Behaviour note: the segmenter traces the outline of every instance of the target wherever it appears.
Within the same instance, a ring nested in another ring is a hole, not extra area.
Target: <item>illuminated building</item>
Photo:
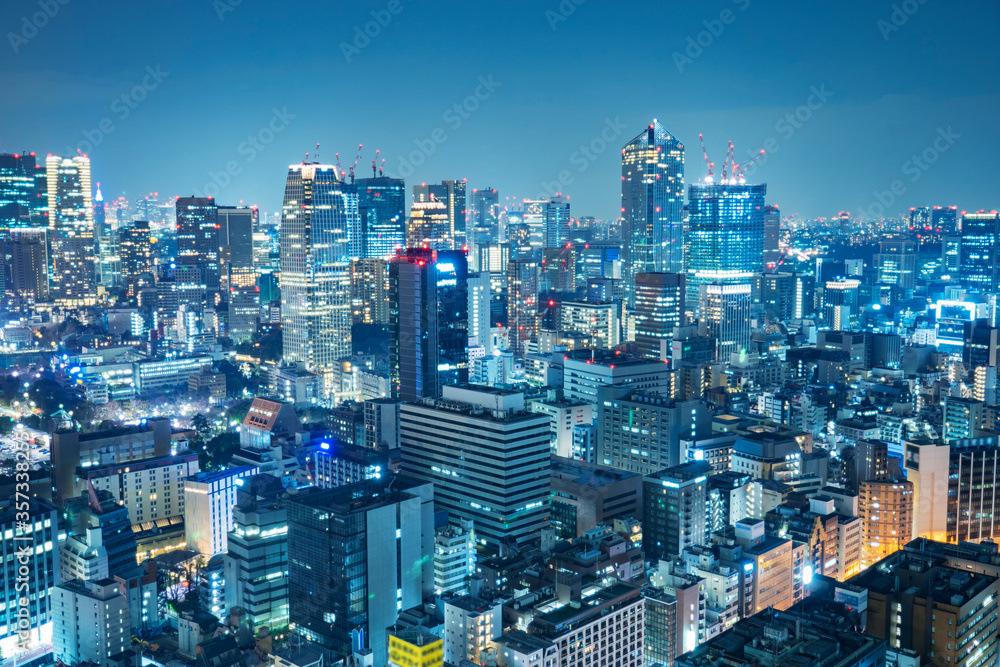
[[[940,206],[934,206],[931,213],[931,223],[935,231],[938,231],[947,234],[954,234],[958,228],[958,215],[957,206],[942,207]]]
[[[444,663],[444,641],[422,626],[416,626],[399,630],[394,628],[388,630],[388,667],[442,667]]]
[[[530,259],[518,259],[509,261],[507,268],[508,326],[511,331],[510,351],[517,356],[525,354],[537,340],[538,323],[539,265]]]
[[[669,358],[674,327],[684,326],[685,320],[686,276],[679,273],[640,273],[635,276],[635,341],[638,353],[643,356],[661,360]]]
[[[444,656],[449,665],[456,665],[465,660],[480,663],[491,643],[500,637],[503,630],[502,605],[500,601],[491,601],[468,595],[444,600],[445,641],[444,648]]]
[[[763,230],[764,234],[763,243],[763,271],[773,271],[776,269],[781,256],[779,245],[780,231],[780,212],[778,206],[766,205],[764,209],[763,222]]]
[[[437,255],[434,250],[410,248],[404,251],[400,250],[389,266],[389,286],[390,376],[393,397],[408,401],[437,397],[439,393],[439,329],[437,301],[437,286],[438,272],[435,266]]]
[[[141,288],[154,284],[154,272],[149,221],[137,221],[127,227],[121,227],[118,231],[121,266],[128,297],[136,297]]]
[[[878,283],[888,285],[896,285],[904,289],[913,289],[916,265],[915,243],[902,235],[885,238],[880,243],[880,249],[875,261],[878,271]]]
[[[560,248],[570,241],[571,225],[570,203],[567,198],[557,196],[549,199],[545,202],[543,211],[545,236],[544,247],[549,248]]]
[[[229,532],[233,530],[233,509],[237,500],[237,491],[246,482],[245,478],[251,477],[260,473],[259,468],[248,466],[236,466],[213,472],[199,472],[187,478],[184,484],[184,513],[186,548],[208,557],[226,552]]]
[[[860,281],[852,279],[835,280],[826,282],[823,294],[826,323],[831,329],[839,331],[849,331],[857,329],[860,312]]]
[[[436,251],[451,250],[455,248],[450,229],[451,223],[448,216],[448,209],[445,203],[436,200],[425,202],[414,202],[411,211],[407,232],[407,246],[411,248],[425,247]]]
[[[596,348],[603,349],[613,349],[621,343],[621,323],[619,317],[620,306],[616,303],[597,303],[566,301],[559,304],[559,330],[564,331],[581,333],[591,337]]]
[[[730,284],[718,282],[700,285],[700,334],[715,338],[716,348],[715,360],[724,363],[729,363],[733,354],[744,354],[750,349],[751,327],[751,287],[750,283]]]
[[[77,156],[70,158],[49,155],[46,160],[46,177],[48,193],[49,225],[52,246],[50,292],[52,300],[58,305],[67,306],[92,305],[96,303],[96,250],[94,239],[93,204],[91,190],[91,167],[89,157]]]
[[[448,592],[468,592],[470,578],[476,575],[476,541],[473,521],[459,519],[459,525],[447,525],[435,531],[434,567],[435,593],[439,595]]]
[[[104,578],[96,581],[71,580],[54,587],[51,591],[53,656],[64,665],[94,664],[99,667],[114,667],[131,644],[131,617],[129,611],[129,599],[121,592],[119,580]]]
[[[1000,257],[997,252],[1000,247],[1000,212],[963,213],[962,218],[959,274],[963,286],[985,293],[996,293],[1000,288]]]
[[[903,548],[913,538],[914,506],[914,485],[910,481],[886,479],[874,479],[860,482],[858,512],[863,524],[863,565],[868,567]]]
[[[633,289],[636,274],[653,272],[684,273],[685,267],[682,211],[684,204],[684,145],[667,131],[654,119],[653,123],[622,149],[622,213],[623,263],[630,304],[634,303]]]
[[[357,195],[338,176],[334,166],[311,163],[290,166],[285,189],[281,228],[281,312],[283,336],[283,360],[287,363],[300,363],[323,379],[323,398],[332,400],[334,392],[333,372],[338,361],[352,354],[351,332],[350,267],[348,256],[348,235],[351,222],[357,215]]]
[[[687,270],[689,296],[697,296],[701,285],[717,283],[748,282],[763,266],[764,215],[766,184],[749,185],[741,183],[698,183],[689,185],[690,235],[690,247]]]
[[[36,172],[38,168],[34,154],[16,154],[0,153],[0,229],[8,229],[32,226],[36,218],[40,198],[36,186]]]
[[[361,178],[356,180],[361,237],[357,247],[359,254],[352,253],[352,257],[375,258],[387,259],[393,257],[397,249],[406,247],[405,183],[403,179],[381,176],[369,178]]]
[[[177,262],[179,266],[190,267],[200,272],[201,281],[208,291],[218,291],[220,287],[219,235],[220,229],[218,210],[214,198],[187,197],[178,199],[176,203],[176,233],[178,252]]]
[[[469,376],[469,279],[468,258],[463,250],[438,252],[434,266],[436,273],[436,291],[438,342],[438,387],[467,383]]]
[[[647,560],[666,559],[680,556],[688,546],[706,544],[709,530],[707,475],[711,472],[711,465],[702,461],[682,464],[647,474],[644,480],[643,493],[644,520],[643,550]]]
[[[351,298],[352,320],[354,324],[387,324],[389,320],[389,301],[388,260],[380,258],[351,259]]]
[[[445,205],[447,222],[445,232],[448,247],[434,249],[459,249],[466,243],[466,182],[462,180],[445,180],[438,184],[422,184],[413,186],[413,204],[436,201]]]
[[[257,227],[258,213],[257,208],[245,207],[221,206],[217,208],[220,276],[223,288],[232,286],[251,287],[256,286],[254,259],[253,237]]]
[[[474,386],[458,387],[446,386],[443,391],[443,399],[402,405],[400,413],[400,441],[403,474],[434,484],[436,508],[449,511],[453,523],[461,518],[473,520],[478,540],[494,550],[504,543],[519,544],[538,539],[539,531],[548,524],[550,480],[550,429],[548,416],[525,411],[524,394]]]
[[[473,189],[470,199],[469,214],[469,223],[471,227],[488,230],[490,237],[495,237],[498,225],[500,210],[498,199],[498,191],[492,187],[483,189]]]

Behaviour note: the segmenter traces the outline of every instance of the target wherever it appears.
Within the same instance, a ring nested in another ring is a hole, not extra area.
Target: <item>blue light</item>
[[[321,446],[321,448],[325,450],[329,450],[330,448],[330,444],[328,443],[322,443]]]

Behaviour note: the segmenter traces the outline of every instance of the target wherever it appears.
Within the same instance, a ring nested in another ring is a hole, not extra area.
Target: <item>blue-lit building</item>
[[[689,205],[690,247],[687,270],[689,303],[693,303],[699,292],[700,286],[711,283],[749,282],[762,268],[764,254],[764,216],[766,184],[749,185],[742,182],[698,183],[689,185]]]
[[[458,250],[437,253],[436,272],[436,286],[438,317],[438,391],[445,385],[464,384],[468,382],[469,307],[468,294],[468,259],[465,252]]]
[[[440,391],[438,378],[439,330],[437,299],[438,270],[435,265],[438,255],[434,250],[422,248],[410,248],[399,252],[389,265],[390,284],[389,315],[390,345],[390,376],[392,396],[407,401],[436,397]]]
[[[556,196],[546,201],[543,213],[544,219],[545,241],[544,248],[560,248],[570,241],[571,225],[570,203],[567,198]]]
[[[967,213],[962,216],[962,224],[960,254],[960,277],[963,286],[985,293],[996,293],[1000,287],[1000,263],[997,250],[1000,243],[1000,212],[991,212]]]
[[[655,120],[651,125],[626,145],[622,151],[622,219],[623,257],[630,304],[634,303],[634,276],[639,273],[658,272],[680,273],[684,271],[683,207],[684,203],[684,145]]]
[[[1,153],[0,158],[0,228],[5,229],[31,226],[41,200],[36,189],[36,171],[38,171],[34,154],[15,154]]]
[[[358,179],[356,183],[361,236],[359,254],[351,256],[370,258],[391,258],[397,249],[406,247],[405,183],[403,179],[381,176],[370,178]]]

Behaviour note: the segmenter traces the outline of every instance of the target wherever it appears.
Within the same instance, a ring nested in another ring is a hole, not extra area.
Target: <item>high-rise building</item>
[[[467,253],[461,250],[439,252],[434,266],[436,271],[436,297],[438,312],[438,388],[449,384],[464,384],[468,382],[469,374],[469,270]]]
[[[858,514],[862,521],[863,538],[862,543],[862,558],[864,567],[869,567],[886,557],[902,549],[913,538],[914,506],[914,496],[913,483],[905,480],[885,479],[874,479],[867,481],[860,481],[859,488]]]
[[[771,319],[785,322],[795,319],[800,319],[813,312],[814,290],[814,278],[803,273],[780,272],[778,273],[765,273],[755,276],[753,293],[756,301],[762,304],[766,315]]]
[[[97,258],[94,240],[93,207],[91,184],[91,163],[87,156],[76,156],[68,159],[49,154],[46,163],[49,215],[49,227],[52,243],[50,292],[52,300],[58,305],[70,306],[93,305],[96,301]]]
[[[545,248],[560,248],[570,241],[571,225],[570,203],[566,197],[556,196],[545,201],[543,216],[544,214]]]
[[[982,428],[985,404],[977,399],[952,396],[946,396],[943,400],[943,430],[942,437],[945,443],[950,443],[955,440],[966,440],[975,438],[979,435],[978,431]]]
[[[447,525],[435,530],[434,570],[434,580],[435,594],[450,592],[467,593],[469,587],[468,580],[475,575],[476,557],[476,547],[474,521],[459,519],[459,525]]]
[[[200,472],[188,478],[184,486],[185,501],[184,506],[185,532],[187,548],[209,557],[227,551],[228,535],[233,529],[233,508],[236,503],[238,490],[246,478],[260,473],[259,467],[237,466],[214,472]]]
[[[127,508],[119,504],[107,490],[65,500],[65,515],[70,527],[66,540],[59,547],[60,572],[62,581],[77,579],[90,581],[125,575],[136,566],[137,545]]]
[[[407,229],[407,246],[411,248],[419,248],[424,247],[436,251],[453,250],[455,246],[451,233],[447,204],[443,202],[434,200],[423,202],[414,201]]]
[[[653,123],[622,149],[622,256],[630,305],[634,303],[634,276],[640,273],[660,272],[681,273],[685,272],[684,257],[684,235],[682,211],[684,204],[684,145],[667,131],[654,119]]]
[[[648,560],[678,558],[688,546],[706,544],[709,532],[707,476],[711,473],[711,465],[703,460],[676,465],[646,476],[643,489],[644,524],[643,539],[643,551]]]
[[[780,211],[778,207],[773,205],[766,205],[764,209],[763,222],[764,239],[763,242],[763,271],[772,271],[776,269],[781,255],[779,244],[780,234]]]
[[[281,228],[281,310],[283,337],[283,361],[301,364],[322,378],[324,399],[332,400],[334,392],[334,371],[338,361],[352,354],[351,330],[350,267],[348,252],[348,235],[351,222],[357,215],[357,195],[338,177],[336,167],[313,163],[290,166],[285,189]]]
[[[129,297],[136,297],[140,289],[154,284],[154,272],[151,241],[150,225],[148,221],[136,221],[132,225],[119,228],[118,232],[119,240],[119,253],[125,286]]]
[[[931,208],[927,207],[911,207],[909,214],[909,228],[912,230],[919,230],[930,229],[932,222]]]
[[[39,194],[36,189],[36,162],[34,154],[16,154],[0,153],[0,230],[32,226],[38,206]]]
[[[5,264],[2,272],[5,297],[10,307],[29,306],[34,304],[47,301],[49,297],[49,272],[47,244],[48,228],[12,228],[6,233],[7,241],[0,241],[0,256]]]
[[[130,647],[132,639],[128,598],[121,592],[119,582],[114,579],[106,578],[91,582],[87,582],[77,579],[65,582],[51,590],[53,627],[52,639],[54,657],[65,665],[77,665],[89,662],[101,667],[116,667],[124,659],[123,654]]]
[[[361,178],[356,180],[360,226],[362,234],[359,257],[388,259],[395,255],[396,250],[406,246],[405,180],[382,176],[369,178]]]
[[[833,281],[827,281],[823,292],[824,314],[827,326],[836,331],[849,331],[858,329],[860,310],[860,281],[855,279],[842,279]]]
[[[470,274],[467,281],[468,302],[468,328],[469,362],[472,366],[472,348],[482,348],[483,356],[491,356],[493,351],[491,328],[491,305],[492,287],[491,274],[485,270],[479,273]]]
[[[445,204],[447,219],[447,227],[446,231],[449,247],[440,249],[460,249],[466,242],[466,180],[445,180],[438,184],[422,184],[413,186],[413,204],[433,201],[437,201]]]
[[[380,258],[351,259],[351,298],[352,318],[353,324],[389,324],[389,297],[388,260]]]
[[[968,288],[977,290],[983,293],[996,293],[1000,288],[1000,256],[997,251],[1000,246],[1000,212],[990,212],[966,213],[962,214],[961,229],[960,262],[959,271],[962,285]]]
[[[914,242],[902,235],[894,235],[880,240],[880,250],[876,258],[876,263],[878,270],[878,283],[888,285],[896,285],[904,289],[913,289],[916,270],[916,255]]]
[[[444,387],[442,400],[402,405],[400,416],[400,442],[403,474],[434,484],[436,507],[448,510],[453,521],[472,519],[480,542],[495,550],[506,544],[521,544],[538,538],[540,529],[548,523],[550,431],[548,416],[525,411],[524,394],[480,387],[449,387]]]
[[[220,287],[220,228],[218,208],[213,198],[183,197],[176,200],[176,234],[178,250],[177,264],[181,266],[192,267],[200,272],[201,281],[208,291],[218,291]]]
[[[694,183],[689,186],[690,234],[690,247],[687,270],[689,297],[697,297],[701,285],[712,283],[748,282],[764,263],[763,245],[766,184],[752,185],[740,183]]]
[[[260,290],[254,283],[248,285],[232,285],[229,289],[228,323],[227,332],[230,339],[236,344],[253,339],[256,335],[260,318]]]
[[[424,595],[433,593],[433,506],[435,491],[433,485],[401,477],[386,477],[313,493],[299,494],[288,502],[288,574],[290,622],[295,625],[295,632],[320,646],[331,662],[352,656],[354,647],[371,649],[374,666],[388,663],[386,629],[394,625],[401,610],[420,606]]]
[[[434,250],[410,248],[404,251],[399,250],[389,266],[390,379],[393,397],[406,401],[437,397],[439,393],[439,313],[437,305],[437,254]]]
[[[934,206],[931,213],[931,222],[934,230],[946,234],[954,234],[958,229],[958,213],[957,206],[942,207],[940,206]]]
[[[680,273],[640,273],[635,276],[635,341],[638,354],[648,357],[663,360],[670,357],[671,343],[674,327],[683,326],[685,321],[686,276]]]
[[[526,258],[508,261],[507,270],[508,317],[508,326],[510,330],[510,351],[516,355],[522,355],[529,350],[530,345],[537,341],[538,321],[537,315],[539,288],[539,266],[536,262]]]
[[[253,237],[258,225],[259,214],[256,207],[219,206],[217,209],[220,277],[222,288],[237,286],[252,287],[256,286],[256,279],[253,252]]]
[[[719,282],[700,285],[700,322],[701,334],[711,336],[716,342],[716,362],[729,363],[733,354],[743,354],[749,350],[752,329],[751,324],[751,285],[747,283],[728,284]]]
[[[0,581],[0,639],[6,655],[10,655],[20,642],[19,631],[27,631],[30,645],[38,646],[48,643],[52,635],[52,590],[60,581],[59,558],[59,513],[51,503],[39,497],[28,497],[27,508],[12,493],[0,500],[0,525],[4,538],[0,544],[0,555],[3,559],[3,576]]]
[[[488,230],[491,238],[495,238],[498,226],[500,209],[497,189],[487,187],[483,189],[473,189],[470,199],[469,212],[469,226]]]

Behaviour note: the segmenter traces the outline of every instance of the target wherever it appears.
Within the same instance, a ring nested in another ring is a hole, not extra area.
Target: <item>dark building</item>
[[[390,376],[393,397],[408,401],[437,397],[439,392],[438,375],[439,336],[437,300],[437,255],[432,249],[411,249],[399,251],[390,264],[390,310],[389,317],[390,339]]]
[[[379,177],[357,179],[358,204],[363,238],[361,245],[361,256],[367,258],[391,258],[397,250],[406,246],[405,180],[381,176]]]
[[[647,475],[644,481],[643,509],[645,518],[644,524],[643,547],[647,560],[668,559],[681,555],[686,547],[706,544],[709,526],[708,508],[708,475],[712,473],[711,465],[706,461],[685,463],[665,469],[653,475]]]
[[[220,279],[225,285],[251,287],[255,286],[253,247],[253,234],[257,227],[258,213],[257,208],[243,207],[220,206],[217,211],[219,227],[218,232]]]
[[[186,197],[178,199],[176,203],[176,235],[178,247],[178,265],[195,267],[199,270],[202,282],[208,291],[218,291],[220,286],[219,249],[219,224],[218,209],[213,198]]]
[[[438,315],[438,387],[468,383],[469,310],[468,283],[469,275],[467,253],[461,250],[440,252],[437,254],[436,271],[436,288]]]
[[[499,215],[498,190],[489,187],[484,189],[473,189],[470,199],[469,214],[469,222],[471,227],[481,228],[489,231],[492,238],[497,228]]]
[[[763,271],[773,271],[777,268],[781,254],[779,246],[780,230],[780,212],[777,206],[769,205],[764,206],[763,225]]]

